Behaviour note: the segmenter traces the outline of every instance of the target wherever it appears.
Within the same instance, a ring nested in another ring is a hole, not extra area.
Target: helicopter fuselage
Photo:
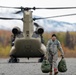
[[[34,26],[32,16],[32,11],[24,11],[24,13],[23,17],[24,15],[23,20],[23,37],[19,38],[17,36],[14,43],[14,47],[11,49],[10,56],[19,57],[28,57],[26,58],[33,57],[40,57],[44,54],[45,56],[46,52],[46,48],[41,42],[41,38],[39,37],[36,38],[32,37],[32,36],[34,32]],[[37,30],[39,34],[40,33],[42,32],[42,28],[40,27],[39,26]]]

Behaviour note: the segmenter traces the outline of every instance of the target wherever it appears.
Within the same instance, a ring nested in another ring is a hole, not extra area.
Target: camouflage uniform
[[[57,39],[55,41],[52,41],[52,39],[48,41],[48,43],[47,43],[48,59],[51,64],[52,67],[52,60],[54,64],[54,70],[57,69],[57,59],[58,59],[58,48],[60,51],[62,56],[63,55],[64,56],[64,53],[62,49],[60,42]],[[51,67],[51,68],[53,68]]]

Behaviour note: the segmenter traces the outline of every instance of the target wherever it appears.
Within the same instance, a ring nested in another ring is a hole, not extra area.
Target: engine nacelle
[[[12,33],[15,34],[15,35],[20,33],[21,31],[19,27],[15,27],[12,29]]]
[[[41,27],[37,27],[36,31],[37,31],[38,34],[43,34],[44,33],[44,29]]]

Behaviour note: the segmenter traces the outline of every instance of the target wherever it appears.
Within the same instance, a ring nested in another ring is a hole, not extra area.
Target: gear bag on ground
[[[43,73],[47,73],[50,72],[50,64],[48,60],[43,60],[42,64],[41,65],[41,70]]]
[[[67,71],[67,67],[65,59],[63,57],[63,60],[62,58],[58,64],[58,71],[61,72],[66,72]]]

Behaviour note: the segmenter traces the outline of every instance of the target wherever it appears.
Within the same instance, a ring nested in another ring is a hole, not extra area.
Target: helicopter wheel
[[[38,62],[42,62],[44,58],[44,55],[42,55],[40,59],[39,58]]]
[[[37,61],[40,62],[44,61],[43,60],[43,58],[41,58]]]
[[[19,59],[17,58],[10,58],[8,62],[9,63],[19,63]]]

